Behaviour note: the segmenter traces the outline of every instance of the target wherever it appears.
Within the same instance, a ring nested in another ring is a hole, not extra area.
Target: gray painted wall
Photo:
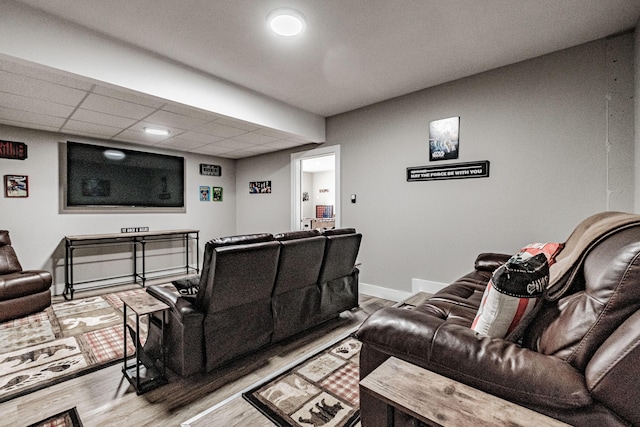
[[[340,144],[342,156],[342,225],[354,227],[364,235],[360,254],[362,283],[408,292],[413,278],[447,283],[470,271],[477,254],[484,251],[513,253],[528,243],[542,241],[564,241],[579,221],[594,213],[605,210],[632,211],[634,206],[633,73],[633,35],[629,34],[612,39],[601,40],[422,91],[327,119],[327,145]],[[238,232],[280,229],[289,225],[290,195],[278,195],[269,203],[238,193]],[[406,182],[406,167],[488,160],[492,163],[490,178],[426,182]],[[454,161],[428,162],[428,128],[430,120],[460,115],[460,158]],[[289,153],[238,161],[238,189],[251,177],[270,176],[281,182],[273,191],[289,188]],[[607,96],[613,85],[619,93],[613,94],[617,105],[607,123]],[[349,202],[349,194],[357,194],[357,205]],[[611,142],[607,161],[607,134]],[[260,208],[266,215],[254,218]],[[620,79],[621,84],[613,84],[610,79]],[[248,174],[254,167],[257,175]]]

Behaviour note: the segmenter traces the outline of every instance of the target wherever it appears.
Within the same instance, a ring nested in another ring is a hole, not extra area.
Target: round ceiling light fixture
[[[293,37],[303,33],[306,28],[306,22],[304,17],[298,10],[287,8],[279,8],[270,12],[267,18],[268,24],[272,31],[281,36],[288,37]]]
[[[153,135],[165,136],[169,134],[169,130],[161,128],[153,127],[144,127],[144,129],[145,133]]]

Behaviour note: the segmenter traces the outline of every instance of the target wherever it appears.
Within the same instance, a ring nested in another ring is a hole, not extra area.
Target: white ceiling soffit
[[[590,41],[634,28],[640,16],[640,0],[394,0],[391,6],[388,0],[290,0],[286,4],[273,0],[202,1],[198,0],[0,0],[0,59],[65,71],[97,86],[83,89],[89,104],[71,104],[75,115],[65,115],[64,130],[88,131],[102,135],[119,128],[118,139],[144,119],[136,118],[141,112],[110,114],[136,122],[128,127],[118,118],[98,115],[101,92],[117,89],[124,94],[166,103],[162,106],[144,106],[157,109],[149,114],[169,122],[171,109],[184,108],[179,114],[211,124],[220,119],[238,118],[243,127],[250,123],[265,131],[282,132],[299,143],[324,141],[324,118],[408,93]],[[30,97],[39,104],[24,112],[25,99],[12,96],[0,106],[0,123],[30,123],[61,128],[43,94]],[[306,31],[300,36],[286,40],[268,32],[265,20],[270,10],[284,6],[295,8],[307,18]],[[172,122],[178,130],[197,133],[196,128]],[[184,146],[201,143],[201,135],[193,135]],[[244,140],[258,139],[250,129]],[[256,142],[238,141],[235,152],[244,144]],[[213,136],[230,139],[238,136]]]

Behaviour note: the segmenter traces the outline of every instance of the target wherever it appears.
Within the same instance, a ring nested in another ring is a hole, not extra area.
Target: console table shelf
[[[178,241],[184,242],[185,258],[185,274],[192,272],[199,273],[199,230],[191,229],[181,229],[179,230],[167,230],[152,232],[120,233],[106,234],[80,235],[65,236],[65,288],[63,292],[64,299],[73,299],[74,294],[76,285],[92,284],[94,285],[81,288],[85,290],[114,285],[116,284],[106,282],[124,278],[131,278],[135,284],[140,280],[143,288],[147,279],[146,260],[146,243],[152,243]],[[133,256],[133,270],[131,274],[112,276],[95,280],[75,281],[74,276],[74,253],[76,249],[115,246],[124,246],[128,246]],[[195,267],[190,264],[189,241],[196,240],[196,260]],[[141,269],[138,269],[138,259],[141,264]],[[164,270],[176,269],[175,267]]]

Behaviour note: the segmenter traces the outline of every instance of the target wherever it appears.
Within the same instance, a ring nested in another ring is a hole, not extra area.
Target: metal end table
[[[122,371],[124,375],[139,395],[159,386],[167,383],[165,367],[165,361],[166,354],[164,346],[164,327],[166,320],[166,310],[170,307],[146,292],[142,292],[134,295],[122,296],[124,321],[124,365]],[[151,314],[162,311],[162,318],[160,343],[161,355],[159,360],[144,353],[140,340],[140,317],[147,314],[150,328],[152,319]],[[127,331],[131,335],[136,347],[135,358],[129,361],[127,354]],[[128,324],[127,308],[133,311],[136,319],[135,328]]]

